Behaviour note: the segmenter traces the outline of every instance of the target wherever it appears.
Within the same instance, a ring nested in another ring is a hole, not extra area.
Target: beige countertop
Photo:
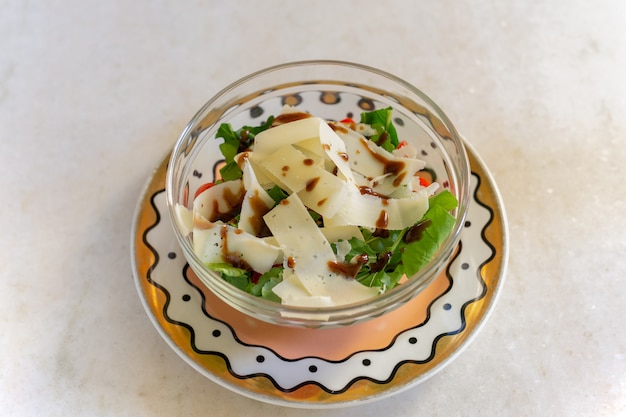
[[[399,1],[291,2],[269,1],[59,2],[7,0],[0,5],[0,184],[3,196],[0,245],[0,326],[0,415],[5,416],[286,416],[611,416],[626,415],[626,257],[626,78],[626,2],[619,0],[581,1],[463,1],[415,2]],[[165,343],[148,318],[136,291],[131,268],[130,239],[133,215],[142,187],[189,119],[204,102],[225,85],[252,71],[287,61],[321,58],[355,61],[387,70],[419,87],[440,104],[489,167],[501,191],[509,221],[510,259],[505,284],[488,321],[464,352],[432,378],[393,397],[355,407],[321,411],[282,408],[240,396],[205,378],[186,363]]]

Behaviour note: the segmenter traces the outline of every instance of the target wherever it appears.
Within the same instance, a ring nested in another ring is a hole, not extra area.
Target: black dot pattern
[[[375,107],[374,102],[370,99],[365,98],[361,98],[357,103],[360,108],[366,111],[370,111],[375,109]]]
[[[250,109],[250,116],[253,118],[257,118],[261,116],[264,112],[264,110],[262,107],[258,106],[255,106]]]
[[[342,99],[342,93],[319,91],[319,101],[324,104],[331,105],[340,103]],[[282,96],[281,101],[283,105],[299,106],[303,102],[303,98],[298,93]],[[358,101],[357,105],[363,111],[371,111],[376,109],[376,103],[372,100],[362,96]],[[265,364],[268,360],[268,355],[258,354],[254,357],[257,364],[274,365],[274,356],[270,355],[269,363]],[[376,367],[372,367],[368,371],[374,370],[381,364],[376,361],[376,355],[361,359],[361,365],[364,367],[371,367],[374,362],[378,363]],[[259,118],[266,113],[264,108],[260,106],[255,106],[249,109],[249,114],[251,118]],[[324,365],[321,372],[317,365],[307,365],[308,372],[312,374],[324,374],[327,369]],[[225,335],[218,329],[213,329],[211,335],[215,338],[225,337],[230,338],[230,331]],[[418,345],[418,337],[412,336],[404,340],[410,345]],[[404,127],[407,122],[399,117],[394,117],[394,123],[398,126]],[[432,181],[436,181],[436,172],[431,168],[425,168],[424,171],[432,177]],[[445,303],[439,307],[445,311],[452,311],[454,306],[450,303]],[[351,112],[347,112],[345,117],[358,121],[358,114]],[[167,253],[167,257],[172,260],[179,258],[177,252],[172,251]],[[182,301],[187,302],[192,301],[192,295],[184,293],[181,297]],[[199,179],[203,177],[203,172],[195,169],[191,175]],[[428,149],[428,145],[424,145],[426,149],[420,149],[421,155],[428,156],[429,152],[436,154]],[[461,263],[460,268],[468,271],[471,267],[470,263]],[[424,345],[431,342],[417,334],[420,338],[420,345]],[[445,189],[450,187],[449,181],[443,181],[442,185]],[[472,224],[469,220],[464,223],[465,228],[471,228]],[[430,147],[436,150],[437,146],[435,142],[431,142]],[[345,102],[349,101],[348,95],[343,96]],[[449,313],[444,313],[449,317]],[[361,371],[365,372],[365,368]]]

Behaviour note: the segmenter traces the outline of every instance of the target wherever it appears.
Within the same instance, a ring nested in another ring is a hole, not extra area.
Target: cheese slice
[[[320,228],[320,230],[327,240],[332,243],[337,242],[341,240],[349,240],[354,237],[363,240],[363,236],[360,230],[357,226],[351,225],[344,225],[342,226],[327,226]]]
[[[204,227],[196,227],[193,232],[193,242],[194,252],[204,264],[219,263],[232,263],[233,259],[243,262],[259,273],[263,273],[269,271],[279,258],[282,262],[282,252],[279,247],[270,244],[255,236],[218,221]]]
[[[282,303],[286,305],[309,307],[332,307],[334,304],[330,296],[312,296],[302,285],[297,275],[293,274],[287,270],[283,272],[283,278],[280,283],[273,287],[272,291],[281,298]]]
[[[248,233],[258,236],[263,228],[263,223],[262,216],[268,212],[274,205],[274,201],[264,188],[259,184],[255,173],[248,158],[243,161],[243,184],[246,191],[243,200],[238,227]]]
[[[193,216],[192,211],[188,209],[184,206],[178,203],[174,205],[175,219],[179,227],[183,236],[188,236],[191,232],[193,228]]]
[[[276,182],[273,177],[268,176],[266,171],[261,167],[259,166],[258,161],[256,161],[252,151],[246,151],[235,156],[235,160],[239,166],[243,169],[244,163],[247,161],[251,166],[254,172],[257,182],[265,189],[270,189]]]
[[[370,228],[378,228],[390,230],[399,230],[412,226],[423,217],[428,208],[428,193],[425,189],[415,192],[408,198],[383,198],[368,194],[363,194],[355,187],[351,187],[344,203],[334,216],[324,219],[324,225],[331,226],[353,225]]]
[[[333,216],[342,205],[346,197],[348,190],[346,182],[317,165],[303,153],[291,146],[286,146],[276,150],[272,155],[265,158],[260,164],[279,181],[284,185],[285,189],[291,193],[297,193],[304,204],[308,207],[324,216]]]
[[[341,138],[336,134],[326,121],[318,117],[310,117],[274,127],[260,133],[255,137],[254,150],[258,158],[263,159],[268,157],[281,148],[293,145],[297,145],[307,149],[317,154],[321,149],[347,180],[352,181],[351,167],[348,161],[348,153],[345,145]]]
[[[317,117],[311,117],[294,121],[271,128],[259,133],[255,137],[253,150],[257,155],[261,159],[270,155],[279,149],[300,142],[314,139],[319,137],[320,124],[324,121]]]
[[[285,257],[284,266],[284,274],[290,277],[286,282],[285,279],[274,288],[274,292],[279,295],[285,304],[316,306],[327,306],[329,298],[332,305],[348,304],[378,295],[378,289],[367,287],[354,280],[331,271],[329,267],[329,262],[336,262],[336,257],[328,241],[312,219],[303,203],[299,199],[297,194],[293,194],[264,216],[266,223],[281,246]]]
[[[193,205],[193,212],[194,216],[199,215],[211,222],[221,219],[226,216],[232,215],[234,210],[241,204],[245,193],[245,189],[241,180],[234,180],[216,184],[212,187],[207,189],[195,198]]]
[[[376,145],[356,132],[345,129],[337,132],[340,138],[344,141],[349,157],[350,168],[368,178],[379,178],[383,179],[382,183],[389,182],[395,187],[406,186],[411,183],[415,173],[425,167],[425,162],[419,159],[397,156]]]
[[[227,248],[230,255],[238,257],[246,263],[255,271],[260,273],[264,273],[270,270],[274,264],[279,263],[283,258],[283,254],[280,247],[268,244],[264,240],[245,232],[241,233],[241,229],[236,229],[227,225],[228,232],[227,237]]]
[[[379,289],[366,286],[353,279],[351,279],[341,275],[336,275],[334,279],[327,281],[327,291],[332,301],[333,305],[337,306],[351,304],[369,299],[379,294]]]
[[[328,268],[328,261],[335,261],[335,255],[330,245],[316,224],[299,198],[297,194],[292,194],[264,216],[264,220],[283,251],[285,258],[283,265],[286,270],[290,270],[297,275],[303,287],[313,296],[327,296],[326,280],[332,278],[334,274]]]
[[[316,163],[317,162],[322,159],[326,158],[326,153],[322,147],[318,136],[312,138],[304,140],[299,141],[293,145],[295,147],[312,158],[316,159]]]
[[[419,178],[415,179],[415,176],[409,181],[404,184],[399,186],[395,184],[395,177],[388,174],[373,178],[368,178],[357,172],[353,172],[355,180],[355,184],[370,190],[374,193],[387,197],[396,198],[403,198],[410,197],[413,192],[422,188],[419,184]]]
[[[346,144],[328,124],[324,122],[320,126],[320,130],[319,139],[323,149],[345,179],[350,182],[354,182],[351,166],[349,153]]]
[[[300,277],[294,274],[290,274],[271,290],[280,297],[283,304],[301,307],[315,307],[319,308],[346,305],[369,299],[375,296],[379,293],[377,289],[364,286],[357,281],[340,276],[336,276],[333,280],[329,280],[327,286],[327,291],[328,295],[311,295],[301,284]],[[309,316],[305,313],[281,313],[285,315],[305,318]]]
[[[195,227],[193,231],[193,250],[203,264],[218,263],[224,262],[222,255],[221,232],[222,223],[211,223],[207,221],[205,227]]]

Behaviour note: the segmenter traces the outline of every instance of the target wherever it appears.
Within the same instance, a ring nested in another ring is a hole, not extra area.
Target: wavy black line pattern
[[[192,327],[185,323],[174,320],[169,317],[167,311],[171,301],[171,296],[168,290],[153,279],[152,275],[160,261],[160,256],[158,252],[147,238],[148,234],[160,224],[162,216],[155,202],[156,197],[160,194],[166,191],[163,189],[155,192],[150,198],[150,205],[152,208],[155,215],[155,222],[146,228],[142,236],[142,241],[154,256],[155,260],[153,264],[149,266],[146,275],[146,280],[153,286],[161,291],[166,297],[162,310],[163,317],[170,323],[183,327],[190,331],[193,338],[194,331]]]
[[[435,354],[436,346],[436,342],[432,345],[431,354],[426,360],[420,361],[405,361],[397,364],[390,377],[384,380],[380,380],[364,376],[357,377],[350,381],[342,390],[334,390],[328,389],[325,385],[313,380],[304,381],[296,386],[289,388],[282,387],[272,376],[266,373],[255,373],[247,375],[240,375],[233,371],[228,357],[220,352],[214,351],[209,351],[198,348],[194,341],[194,331],[188,326],[184,326],[191,331],[190,343],[193,350],[199,354],[210,354],[219,356],[223,359],[230,374],[234,377],[240,379],[246,379],[258,377],[263,377],[268,379],[277,390],[287,393],[296,391],[301,388],[308,385],[313,385],[317,386],[324,391],[330,394],[339,394],[348,391],[354,383],[362,380],[366,380],[378,384],[387,384],[394,379],[399,368],[404,364],[409,362],[418,364],[430,362]],[[310,358],[337,364],[346,362],[355,355],[367,352],[380,352],[388,350],[393,345],[400,334],[396,335],[387,347],[373,350],[364,350],[355,352],[341,360],[330,360],[315,356],[310,356],[293,359],[284,357],[272,349],[261,345],[248,344],[237,337],[236,332],[229,324],[212,316],[206,309],[206,300],[201,289],[191,282],[186,273],[190,265],[186,264],[184,270],[184,279],[191,286],[198,290],[202,298],[202,313],[212,320],[222,323],[230,329],[237,342],[245,346],[254,347],[261,347],[269,351],[284,362],[296,362],[306,358]],[[433,304],[439,297],[438,297],[429,304],[427,316],[423,323],[415,327],[419,327],[426,324],[430,317],[430,310]],[[449,278],[450,286],[452,285],[451,275],[447,274]],[[166,316],[170,322],[179,323],[170,319]]]
[[[165,301],[160,312],[166,321],[189,331],[189,346],[197,355],[210,355],[219,357],[223,360],[230,375],[237,379],[266,378],[279,391],[285,393],[296,391],[304,386],[313,385],[330,394],[340,394],[346,392],[358,381],[369,381],[375,384],[383,385],[392,383],[401,367],[407,363],[422,364],[430,362],[436,357],[437,345],[443,337],[461,334],[467,328],[466,310],[471,304],[485,297],[489,289],[483,279],[480,271],[483,267],[494,259],[496,250],[492,243],[486,238],[486,229],[494,220],[494,210],[478,199],[478,191],[482,185],[482,179],[478,173],[472,172],[472,177],[476,179],[476,187],[473,194],[473,201],[489,212],[489,218],[480,231],[480,239],[490,251],[489,255],[475,270],[477,281],[481,285],[480,292],[470,300],[466,300],[463,304],[453,310],[458,318],[460,313],[460,326],[454,330],[438,334],[430,343],[428,356],[418,356],[425,359],[410,359],[388,364],[393,366],[387,378],[377,378],[366,375],[359,375],[347,382],[342,381],[343,386],[339,389],[333,389],[318,380],[308,379],[292,386],[284,386],[274,377],[266,372],[251,372],[243,374],[236,372],[231,360],[237,365],[237,357],[229,358],[229,354],[217,349],[203,349],[199,347],[198,342],[205,333],[197,333],[197,329],[192,325],[176,319],[170,314],[172,303],[180,309],[180,300],[171,298],[180,289],[174,282],[173,293],[153,278],[153,274],[162,260],[157,249],[149,241],[149,233],[157,228],[161,221],[161,214],[156,199],[164,190],[156,191],[150,198],[150,205],[156,216],[155,222],[144,230],[142,236],[143,243],[154,255],[155,262],[149,266],[145,279],[165,295]],[[288,364],[295,367],[304,360],[313,360],[320,364],[329,364],[339,366],[348,366],[353,358],[358,363],[356,356],[368,353],[380,353],[389,351],[386,357],[392,357],[394,345],[402,345],[401,338],[410,335],[420,336],[419,330],[430,322],[438,302],[443,299],[453,290],[454,282],[454,275],[450,270],[454,262],[461,257],[464,252],[463,240],[461,241],[453,258],[448,264],[445,271],[448,285],[444,292],[429,303],[424,321],[420,324],[397,334],[387,346],[380,349],[357,351],[340,360],[329,360],[316,356],[310,356],[294,359],[285,358],[266,346],[247,344],[240,339],[231,325],[210,315],[207,310],[207,302],[201,289],[192,283],[187,276],[189,265],[185,263],[178,276],[182,276],[187,286],[195,289],[201,298],[201,307],[202,315],[213,322],[218,323],[230,332],[229,341],[233,340],[240,346],[262,350],[264,355],[272,355],[280,360],[281,364]],[[335,105],[343,101],[340,99],[329,102],[324,101],[325,96],[321,95],[318,100],[327,105]],[[222,162],[213,160],[213,181]],[[428,343],[420,344],[421,354],[428,353]],[[260,107],[254,114],[250,113],[251,118],[260,116],[264,111]],[[203,173],[199,172],[194,181],[200,181]],[[432,119],[427,119],[431,126],[436,129]],[[345,374],[346,381],[351,376],[351,372]],[[348,117],[352,117],[352,112],[348,112]],[[203,347],[215,347],[211,344]],[[424,149],[422,155],[427,155]],[[436,366],[442,366],[441,361]],[[302,103],[303,97],[298,98]],[[202,323],[200,328],[205,328]],[[281,374],[276,374],[279,379]],[[344,104],[349,100],[343,100]],[[289,369],[283,372],[291,372]],[[456,350],[461,348],[457,345]]]
[[[488,209],[490,217],[481,230],[481,237],[483,241],[490,249],[492,253],[489,257],[476,268],[476,277],[482,288],[481,293],[473,299],[469,300],[462,305],[460,310],[462,321],[462,326],[455,332],[451,332],[441,335],[437,340],[444,336],[457,334],[463,331],[466,327],[466,322],[465,309],[471,304],[483,298],[486,294],[488,290],[486,283],[484,281],[480,272],[483,266],[490,262],[495,255],[495,248],[486,238],[485,231],[492,222],[494,217],[494,212],[487,206],[479,200],[478,195],[482,182],[480,175],[472,171],[471,175],[476,179],[477,183],[473,195],[473,201],[476,202],[484,208]],[[446,272],[449,279],[452,283],[453,277],[449,274],[449,267]],[[459,243],[462,247],[462,242]]]
[[[472,171],[472,176],[476,179],[477,183],[473,195],[473,201],[477,203],[488,210],[490,217],[481,230],[481,237],[483,241],[490,249],[492,253],[489,257],[476,268],[476,277],[482,288],[481,294],[463,304],[461,308],[462,326],[457,332],[448,333],[441,336],[458,334],[464,330],[466,326],[465,311],[469,305],[483,298],[486,294],[488,290],[486,283],[484,281],[480,272],[483,266],[490,262],[495,255],[495,248],[487,239],[485,233],[486,230],[493,220],[494,214],[493,210],[479,200],[478,195],[482,182],[480,175]],[[452,282],[454,278],[450,275],[448,267],[446,273],[450,281]],[[462,242],[459,243],[462,247]]]
[[[163,292],[167,298],[163,308],[164,313],[170,300],[168,291],[163,287],[151,278],[153,272],[156,268],[160,260],[159,253],[149,241],[147,237],[150,232],[158,226],[161,220],[161,215],[155,202],[155,198],[160,192],[164,192],[166,190],[162,190],[155,193],[150,197],[150,205],[156,217],[154,223],[146,228],[142,235],[142,241],[144,244],[153,255],[155,260],[153,264],[149,266],[146,274],[146,278],[149,283]]]
[[[267,378],[277,390],[288,393],[295,391],[307,385],[314,385],[331,394],[339,394],[347,391],[355,383],[362,380],[367,380],[377,384],[388,384],[394,379],[401,366],[407,363],[421,364],[429,362],[434,358],[438,341],[443,337],[458,334],[466,328],[465,310],[470,304],[484,297],[487,291],[486,285],[480,275],[480,267],[477,273],[482,289],[481,293],[477,297],[466,302],[461,309],[461,326],[457,330],[440,334],[433,340],[429,356],[423,360],[405,360],[397,363],[387,379],[378,379],[365,376],[355,377],[340,390],[331,390],[323,384],[313,380],[307,380],[292,387],[283,387],[270,375],[266,373],[255,373],[244,375],[240,375],[234,372],[227,355],[222,352],[213,350],[204,350],[197,347],[195,329],[186,323],[173,319],[168,313],[171,297],[167,289],[152,279],[151,275],[159,262],[159,253],[150,243],[147,237],[148,233],[160,223],[161,215],[155,201],[156,196],[164,191],[160,190],[151,196],[150,203],[156,215],[155,223],[145,230],[142,237],[144,243],[155,256],[155,263],[149,267],[146,279],[154,286],[164,293],[166,298],[162,311],[164,317],[168,322],[186,328],[190,333],[190,344],[192,349],[199,354],[215,355],[220,357],[224,360],[230,374],[235,378],[244,379],[259,377]],[[358,351],[340,361],[330,361],[315,356],[309,357],[329,363],[345,363],[353,356],[367,352],[380,352],[389,350],[401,335],[406,332],[423,326],[431,319],[431,311],[435,302],[446,294],[453,286],[453,277],[449,270],[453,261],[461,255],[463,247],[461,242],[455,257],[448,265],[446,269],[446,275],[450,284],[443,294],[430,302],[427,311],[427,316],[422,324],[399,334],[395,336],[393,340],[387,347],[373,351]],[[233,328],[228,324],[211,316],[206,309],[206,301],[200,289],[190,282],[187,276],[188,265],[186,264],[181,272],[186,282],[196,289],[202,297],[202,312],[207,317],[226,326],[232,333],[233,338],[239,343],[245,346],[258,347],[264,348],[285,362],[296,362],[305,358],[291,359],[284,358],[277,353],[267,347],[246,344],[237,337]],[[492,209],[478,199],[477,193],[481,183],[480,175],[472,173],[478,182],[474,194],[474,198],[480,205],[488,210],[490,218],[481,231],[481,238],[485,242],[492,252],[489,258],[481,264],[481,268],[493,258],[495,249],[485,236],[485,230],[492,221],[494,213]]]
[[[479,175],[472,173],[476,178],[478,182],[474,195],[473,200],[489,212],[490,218],[482,229],[481,232],[481,237],[484,243],[489,247],[491,251],[491,255],[481,264],[480,268],[486,265],[492,261],[496,255],[496,248],[489,240],[486,236],[486,231],[488,227],[492,224],[495,217],[495,213],[492,207],[488,206],[486,203],[482,202],[478,196],[478,191],[481,185],[481,179]],[[484,282],[481,275],[477,274],[480,281]],[[485,286],[485,292],[486,290],[486,284]]]

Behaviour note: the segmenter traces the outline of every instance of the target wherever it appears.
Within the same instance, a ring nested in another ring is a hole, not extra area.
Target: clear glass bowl
[[[469,201],[469,164],[462,139],[441,109],[420,90],[395,76],[376,69],[353,63],[334,61],[303,61],[274,66],[249,75],[228,86],[207,102],[189,122],[174,146],[169,163],[166,182],[167,203],[176,237],[190,266],[204,284],[224,302],[249,316],[275,324],[316,328],[328,326],[347,325],[382,315],[402,305],[420,293],[445,267],[459,240]],[[285,103],[314,115],[334,121],[353,116],[357,122],[361,112],[390,106],[394,109],[394,121],[400,140],[405,140],[417,148],[421,159],[426,161],[428,171],[437,182],[456,196],[460,206],[455,210],[456,222],[452,232],[429,263],[414,276],[395,288],[367,301],[339,307],[321,308],[309,308],[288,306],[256,297],[236,288],[205,267],[193,251],[192,238],[185,235],[178,223],[173,207],[178,203],[190,208],[195,190],[204,183],[215,179],[222,156],[218,147],[222,140],[214,140],[218,127],[223,123],[231,123],[235,130],[244,125],[257,126],[268,117],[279,113]]]

